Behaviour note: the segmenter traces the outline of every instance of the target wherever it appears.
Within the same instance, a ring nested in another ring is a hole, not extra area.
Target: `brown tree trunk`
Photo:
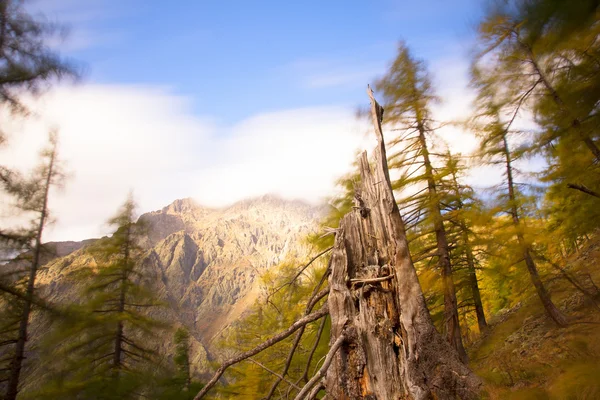
[[[479,287],[476,273],[475,262],[474,256],[467,237],[465,237],[466,254],[467,264],[469,276],[469,285],[471,289],[477,318],[479,331],[482,333],[486,330],[488,326],[486,321]]]
[[[113,364],[112,362],[113,375],[116,380],[119,380],[121,370],[123,367],[123,358],[124,330],[123,322],[122,320],[125,309],[127,286],[127,281],[129,272],[130,254],[131,226],[132,222],[130,220],[127,226],[126,239],[124,253],[123,268],[121,273],[119,298],[118,307],[118,317],[117,328],[115,334],[114,343]]]
[[[513,178],[510,150],[506,136],[504,134],[503,139],[507,176],[507,182],[510,206],[510,210],[512,218],[513,224],[517,232],[517,238],[520,249],[523,253],[523,259],[527,267],[531,280],[544,307],[547,313],[555,322],[558,326],[567,326],[567,321],[565,317],[553,303],[540,277],[536,266],[531,254],[531,247],[525,240],[519,216]]]
[[[10,373],[7,390],[6,400],[15,400],[18,394],[20,379],[20,375],[25,357],[25,346],[27,341],[29,321],[32,306],[34,298],[35,281],[40,262],[40,258],[42,249],[42,235],[47,218],[49,190],[52,183],[54,165],[56,153],[56,144],[54,144],[50,157],[45,183],[43,199],[35,242],[34,252],[25,294],[23,301],[23,307],[20,319],[19,329],[13,358],[10,365]]]
[[[429,207],[432,217],[436,236],[438,260],[438,268],[440,269],[443,282],[444,292],[444,323],[446,338],[451,345],[456,349],[462,361],[466,363],[468,360],[462,341],[458,314],[458,310],[455,287],[452,274],[452,268],[450,260],[449,248],[446,231],[443,222],[432,165],[430,160],[425,133],[424,125],[420,122],[418,123],[419,137],[419,141],[421,146],[429,195]]]
[[[341,347],[335,354],[325,378],[325,388],[330,397],[336,399],[476,399],[480,384],[478,378],[461,362],[458,353],[436,330],[431,320],[409,252],[403,223],[391,187],[381,127],[382,110],[369,91],[378,145],[374,152],[375,164],[372,172],[365,152],[360,158],[361,184],[356,196],[357,207],[343,218],[337,233],[331,261],[330,290],[328,302],[331,319],[331,346],[341,337],[345,338]]]

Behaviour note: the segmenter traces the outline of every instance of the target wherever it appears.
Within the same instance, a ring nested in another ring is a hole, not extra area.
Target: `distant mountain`
[[[194,339],[194,365],[202,368],[209,356],[206,351],[215,336],[239,317],[256,299],[259,293],[259,276],[288,257],[306,258],[310,250],[302,239],[316,230],[318,219],[325,209],[297,201],[288,201],[272,195],[261,197],[242,201],[225,208],[209,208],[200,206],[190,199],[177,200],[160,210],[143,214],[139,220],[148,226],[148,236],[143,244],[147,250],[141,266],[152,279],[153,290],[168,306],[150,311],[152,315],[174,326],[180,325],[187,326]],[[40,273],[38,283],[42,294],[51,301],[59,303],[71,301],[79,295],[81,283],[70,278],[72,272],[86,265],[96,266],[95,261],[82,242],[62,242],[53,244],[59,256],[52,259]],[[156,339],[156,347],[169,353],[173,337],[165,337]]]

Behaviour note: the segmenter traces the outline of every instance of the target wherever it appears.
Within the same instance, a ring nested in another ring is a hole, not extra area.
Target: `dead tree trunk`
[[[409,252],[403,223],[391,187],[381,126],[382,110],[369,89],[372,115],[378,142],[374,155],[374,171],[370,166],[365,151],[360,158],[361,183],[356,195],[357,207],[342,219],[336,238],[332,256],[328,305],[331,318],[331,345],[343,336],[345,340],[335,355],[325,378],[325,387],[329,396],[336,399],[476,399],[481,382],[460,360],[456,351],[436,330],[431,320]]]

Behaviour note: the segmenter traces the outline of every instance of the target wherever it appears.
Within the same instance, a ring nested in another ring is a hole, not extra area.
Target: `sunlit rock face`
[[[235,320],[254,302],[260,291],[260,275],[286,258],[295,257],[304,260],[310,251],[304,240],[308,234],[315,232],[318,219],[324,210],[299,201],[289,201],[269,195],[239,202],[224,208],[208,208],[200,206],[190,199],[177,200],[161,210],[143,214],[140,218],[147,228],[148,233],[143,244],[146,250],[141,265],[156,294],[167,306],[150,311],[151,315],[171,324],[187,326],[194,338],[196,365],[201,366],[207,359],[206,348],[210,348],[211,339]],[[65,302],[77,295],[79,285],[69,277],[71,272],[86,265],[95,266],[95,261],[85,248],[73,243],[58,245],[63,251],[41,273],[38,281],[42,290],[51,301]],[[168,352],[173,338],[169,337],[157,338],[156,346]]]

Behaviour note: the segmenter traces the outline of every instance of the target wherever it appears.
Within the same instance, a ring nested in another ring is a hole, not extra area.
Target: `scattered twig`
[[[393,278],[393,275],[387,275],[387,276],[375,278],[359,279],[350,279],[349,282],[352,283],[372,283],[383,282]]]

